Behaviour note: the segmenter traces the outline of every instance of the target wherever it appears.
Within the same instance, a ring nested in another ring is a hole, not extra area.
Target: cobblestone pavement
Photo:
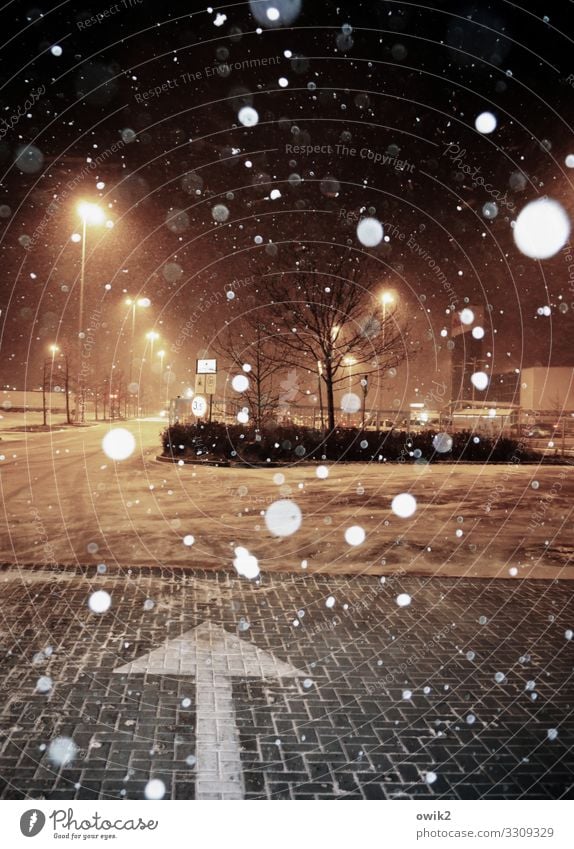
[[[196,680],[189,674],[138,672],[134,662],[208,620],[227,631],[226,644],[237,639],[275,658],[278,670],[294,667],[302,676],[275,678],[262,663],[262,677],[245,677],[238,666],[230,674],[242,773],[242,793],[247,799],[334,798],[564,798],[572,795],[574,766],[572,693],[574,608],[571,582],[418,578],[398,573],[385,578],[279,574],[263,577],[261,586],[222,572],[152,570],[38,569],[22,572],[8,566],[0,572],[1,607],[0,797],[57,799],[142,798],[149,778],[161,778],[171,799],[195,799],[197,778]],[[79,750],[71,763],[56,768],[49,760],[47,746],[56,736],[71,737]],[[86,603],[92,592],[102,589],[112,594],[112,607],[104,614],[91,613]],[[47,676],[54,682],[48,692],[37,691],[38,678]],[[401,593],[413,597],[408,607],[396,604]]]

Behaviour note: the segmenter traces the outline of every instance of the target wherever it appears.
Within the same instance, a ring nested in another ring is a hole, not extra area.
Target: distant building
[[[517,405],[521,403],[521,373],[519,369],[491,375],[487,392],[484,393],[486,402],[492,402]]]
[[[520,377],[520,405],[523,410],[542,411],[574,411],[574,367],[543,367],[538,366],[522,369]]]
[[[451,403],[475,400],[475,391],[470,377],[477,372],[485,370],[485,358],[484,345],[486,334],[483,324],[484,320],[483,308],[470,306],[453,313],[452,321],[451,338],[449,342],[451,353]]]

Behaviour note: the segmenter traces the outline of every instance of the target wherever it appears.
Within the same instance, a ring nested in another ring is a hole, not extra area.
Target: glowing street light
[[[146,338],[151,344],[151,354],[153,358],[153,350],[154,342],[158,340],[160,338],[160,334],[158,332],[151,330],[153,331],[148,331],[146,334]]]
[[[147,308],[151,305],[150,299],[146,297],[135,298],[127,297],[125,301],[125,304],[134,308],[138,307]]]
[[[56,354],[60,350],[58,345],[56,344],[51,344],[49,347],[49,351],[50,351],[52,355],[53,360]]]
[[[97,204],[89,202],[79,202],[77,209],[78,213],[84,224],[96,225],[104,223],[105,215],[103,210]]]

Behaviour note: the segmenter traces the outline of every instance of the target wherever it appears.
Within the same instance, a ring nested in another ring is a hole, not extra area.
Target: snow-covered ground
[[[6,436],[12,429],[19,428],[23,429],[25,428],[38,427],[43,425],[43,416],[42,412],[35,411],[23,412],[13,412],[0,409],[0,437],[4,440]],[[47,413],[47,424],[52,427],[66,426],[66,416],[62,413]]]
[[[0,480],[6,527],[1,536],[1,560],[12,563],[118,563],[124,565],[156,564],[166,567],[232,567],[236,546],[242,546],[257,559],[261,571],[282,570],[387,574],[400,571],[451,576],[496,576],[513,580],[523,577],[570,577],[574,539],[572,528],[573,467],[547,467],[511,465],[330,465],[327,478],[318,478],[316,465],[281,469],[223,469],[158,463],[160,421],[128,424],[136,439],[136,450],[128,459],[116,463],[107,458],[100,443],[110,426],[100,425],[83,430],[18,435],[20,440],[1,445]],[[301,526],[289,536],[276,537],[268,529],[264,514],[271,504],[286,497],[296,502],[301,512]],[[392,498],[406,491],[416,497],[416,509],[411,518],[399,518],[391,508]],[[345,531],[354,525],[365,530],[364,543],[352,546],[345,540]]]

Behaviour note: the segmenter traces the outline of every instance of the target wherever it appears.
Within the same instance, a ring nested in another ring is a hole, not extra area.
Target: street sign
[[[216,374],[197,374],[195,380],[195,393],[201,394],[214,395],[216,391]]]
[[[206,374],[205,377],[205,393],[208,395],[214,395],[216,390],[216,381],[217,377],[216,374]]]
[[[217,370],[217,359],[198,359],[196,362],[196,374],[215,374]]]
[[[191,409],[192,407],[192,412],[198,419],[206,415],[207,409],[207,402],[205,398],[200,395],[196,395],[192,400]]]
[[[242,771],[241,746],[233,697],[232,678],[283,679],[305,677],[304,672],[228,632],[214,623],[207,621],[132,662],[114,669],[115,674],[141,674],[165,676],[193,676],[196,680],[196,772],[195,799],[244,799],[245,785]]]

